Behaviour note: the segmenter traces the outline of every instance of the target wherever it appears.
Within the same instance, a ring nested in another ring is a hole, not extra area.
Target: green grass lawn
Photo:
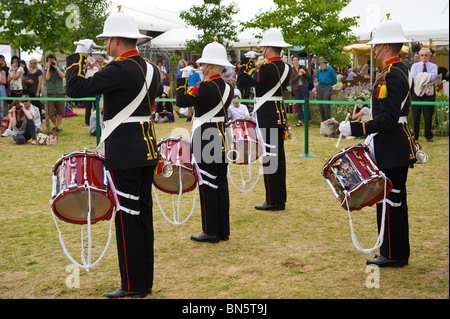
[[[166,222],[154,200],[155,262],[153,294],[146,297],[153,299],[205,298],[218,299],[335,299],[449,299],[449,137],[436,136],[434,144],[421,141],[430,158],[428,163],[410,170],[407,183],[408,195],[411,253],[409,265],[401,269],[379,269],[379,288],[370,288],[365,284],[369,274],[365,262],[370,257],[363,254],[352,245],[347,211],[341,208],[321,174],[325,160],[341,149],[363,140],[342,140],[338,150],[335,146],[337,139],[320,136],[318,125],[312,124],[309,133],[309,153],[315,156],[311,158],[296,157],[305,152],[304,127],[294,127],[295,140],[286,142],[288,200],[285,212],[266,212],[254,210],[254,205],[264,202],[264,187],[262,179],[250,193],[242,193],[229,184],[231,231],[230,240],[216,245],[196,243],[189,239],[190,235],[201,233],[199,197],[192,217],[184,225],[176,226]],[[65,270],[71,264],[64,254],[59,242],[49,203],[52,185],[52,167],[63,154],[94,147],[97,139],[90,136],[84,122],[84,109],[74,109],[78,116],[63,119],[63,132],[58,134],[58,144],[52,146],[16,145],[11,138],[1,138],[0,153],[0,174],[2,178],[0,196],[0,298],[68,298],[72,299],[103,298],[103,293],[118,288],[120,280],[114,238],[103,260],[89,272],[80,270],[80,288],[67,288],[65,279],[71,274]],[[369,207],[352,214],[356,233],[363,248],[371,248],[377,239],[375,207]],[[59,225],[69,250],[76,260],[80,261],[80,227],[59,221]],[[191,124],[177,117],[174,123],[156,124],[157,140],[190,131]],[[93,261],[99,256],[107,240],[109,222],[103,221],[93,225]],[[189,214],[194,196],[194,191],[182,196],[182,214]],[[165,212],[172,212],[172,196],[158,192]],[[240,181],[237,165],[231,165],[230,171],[235,181]],[[293,115],[290,123],[296,123]]]

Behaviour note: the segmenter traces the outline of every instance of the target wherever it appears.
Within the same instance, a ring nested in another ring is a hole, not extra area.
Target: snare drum
[[[245,165],[254,162],[262,155],[263,151],[262,147],[258,141],[256,124],[254,121],[246,119],[239,119],[231,121],[227,124],[231,128],[234,146],[238,154],[237,160],[232,162],[241,165]]]
[[[75,224],[87,224],[87,218],[90,208],[91,214],[91,223],[93,224],[101,220],[110,218],[114,208],[115,202],[109,191],[104,166],[104,158],[99,154],[85,150],[81,152],[75,152],[64,155],[55,164],[52,169],[53,173],[52,209],[56,216],[64,221]]]
[[[178,138],[165,138],[158,143],[158,149],[164,162],[164,165],[171,165],[172,172],[170,176],[165,176],[164,174],[160,173],[154,176],[153,184],[157,189],[170,194],[180,194],[180,180],[182,193],[186,193],[195,189],[197,185],[197,179],[194,168],[191,162],[191,143],[187,140],[180,137]]]
[[[379,170],[370,157],[368,147],[361,144],[358,144],[344,149],[339,152],[329,159],[323,168],[322,173],[337,199],[340,201],[342,207],[351,210],[358,210],[366,206],[371,206],[384,199],[384,193],[388,194],[393,186],[391,181]]]

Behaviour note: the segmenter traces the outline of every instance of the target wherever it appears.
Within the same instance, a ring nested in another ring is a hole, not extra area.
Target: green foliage
[[[365,101],[370,101],[371,96],[372,92],[370,85],[367,83],[360,83],[360,81],[357,85],[345,87],[341,90],[333,92],[332,99],[334,101],[354,101],[361,97],[365,99]],[[331,109],[332,111],[332,115],[338,122],[345,120],[346,116],[349,112],[351,115],[355,104],[339,104],[337,105],[332,105]],[[365,105],[369,107],[371,105]],[[317,108],[318,111],[318,105]]]
[[[226,47],[230,46],[232,42],[238,41],[237,32],[237,28],[233,21],[233,17],[238,11],[237,6],[234,2],[227,6],[225,5],[221,5],[221,0],[205,0],[201,6],[193,5],[187,10],[180,11],[180,16],[187,24],[196,28],[201,32],[197,39],[190,39],[186,41],[187,51],[191,51],[201,53],[204,47],[208,44],[214,41],[215,36],[218,38],[218,42],[222,44]]]
[[[285,41],[293,45],[305,46],[307,53],[326,57],[331,65],[339,66],[346,66],[350,64],[350,56],[342,54],[344,46],[358,39],[351,33],[351,27],[357,25],[357,17],[345,18],[340,18],[339,13],[345,6],[349,4],[350,0],[304,0],[300,1],[292,0],[274,0],[275,9],[260,13],[251,20],[243,24],[243,28],[260,28],[264,30],[268,29],[273,22],[274,27],[279,28],[283,33]]]
[[[178,62],[183,58],[179,55],[174,53],[175,54],[172,54],[170,58],[170,62],[171,70],[175,70],[176,71],[178,67]]]
[[[74,47],[73,42],[83,38],[93,38],[101,32],[104,21],[107,16],[107,10],[109,2],[105,0],[98,1],[90,0],[67,0],[53,1],[31,0],[26,1],[6,0],[2,0],[0,4],[0,28],[4,29],[0,33],[0,39],[6,42],[25,51],[31,51],[39,47],[48,49],[54,52],[60,52],[71,51]]]

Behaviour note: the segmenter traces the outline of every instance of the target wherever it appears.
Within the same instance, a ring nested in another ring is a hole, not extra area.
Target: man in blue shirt
[[[332,90],[332,86],[337,83],[336,73],[332,68],[327,65],[328,61],[322,57],[317,60],[319,67],[317,71],[318,86],[317,87],[317,99],[322,101],[327,100],[331,100]],[[330,104],[320,104],[319,107],[322,122],[331,118],[331,109]]]

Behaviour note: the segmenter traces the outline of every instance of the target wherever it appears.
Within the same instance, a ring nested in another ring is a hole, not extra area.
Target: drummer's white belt
[[[281,101],[283,97],[275,97],[273,96],[275,93],[280,87],[287,77],[290,68],[286,65],[285,67],[282,75],[279,82],[270,90],[263,95],[262,97],[258,98],[255,99],[255,102],[253,111],[256,112],[262,105],[268,101]]]
[[[139,116],[131,117],[130,115],[130,117],[123,121],[122,124],[129,123],[140,123],[151,122],[150,116]]]
[[[136,121],[133,119],[137,118],[145,118],[143,117],[133,117],[130,121],[132,122],[127,122],[132,114],[138,107],[146,96],[148,88],[146,83],[151,83],[153,76],[153,67],[150,63],[146,62],[147,66],[146,79],[140,92],[132,101],[110,120],[104,122],[104,129],[103,127],[99,145],[103,143],[108,137],[120,124],[125,123],[140,122],[142,120]],[[148,117],[144,120],[142,122],[148,121]]]

